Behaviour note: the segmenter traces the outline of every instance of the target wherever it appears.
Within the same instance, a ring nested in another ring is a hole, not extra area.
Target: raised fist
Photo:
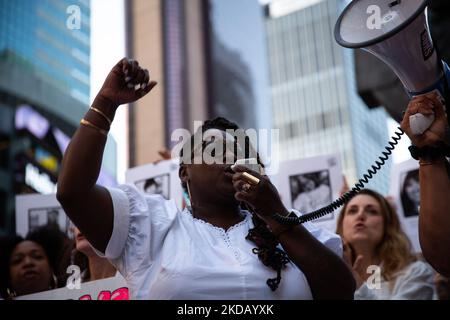
[[[115,65],[111,70],[97,96],[99,98],[110,103],[112,107],[116,108],[122,104],[131,103],[141,98],[151,91],[157,84],[155,81],[150,81],[149,71],[146,69],[142,69],[137,61],[124,58]]]

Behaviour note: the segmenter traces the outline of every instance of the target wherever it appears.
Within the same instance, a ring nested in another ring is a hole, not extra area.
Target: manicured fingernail
[[[125,83],[126,81],[128,83],[131,79],[131,77],[126,77],[125,79]]]
[[[139,85],[141,84],[138,84],[134,86],[134,90],[137,91],[139,90],[141,86]]]
[[[141,85],[141,88],[144,89],[147,87],[147,84],[145,83]]]

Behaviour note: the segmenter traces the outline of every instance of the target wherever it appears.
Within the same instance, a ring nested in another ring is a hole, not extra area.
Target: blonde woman
[[[382,299],[432,299],[434,292],[434,271],[425,263],[417,260],[412,252],[410,243],[406,235],[401,228],[399,220],[395,212],[384,197],[374,191],[365,189],[345,205],[338,219],[337,226],[337,232],[343,239],[346,244],[344,251],[344,255],[347,261],[352,267],[357,287],[355,294],[355,299],[367,300]]]

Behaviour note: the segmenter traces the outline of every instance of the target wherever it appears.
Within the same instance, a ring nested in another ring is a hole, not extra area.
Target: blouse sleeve
[[[434,284],[434,271],[429,265],[421,261],[416,261],[409,266],[405,272],[398,276],[393,291],[391,299],[396,300],[432,300],[435,291]]]
[[[309,222],[302,224],[314,237],[340,257],[343,257],[343,247],[341,238],[338,235],[323,228],[320,228]],[[291,210],[299,216],[303,215],[299,211],[295,210]]]
[[[425,262],[418,261],[411,264],[396,277],[390,296],[384,298],[391,300],[432,300],[435,292],[434,283],[434,273],[431,267],[429,267]],[[365,282],[355,293],[355,300],[376,300],[380,298],[373,291],[377,289],[370,289]],[[390,282],[385,285],[390,285]]]
[[[166,200],[161,195],[144,195],[133,185],[124,184],[116,188],[108,188],[112,200],[114,213],[113,228],[112,234],[104,254],[96,250],[99,255],[107,258],[118,270],[125,277],[139,269],[145,267],[149,267],[162,246],[163,240],[170,228],[173,224],[178,210],[174,202]]]

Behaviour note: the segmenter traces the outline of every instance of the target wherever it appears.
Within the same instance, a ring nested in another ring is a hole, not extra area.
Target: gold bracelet
[[[419,166],[429,166],[439,164],[444,164],[444,162],[419,162]]]
[[[86,125],[84,126],[90,127],[96,130],[102,134],[103,134],[106,138],[108,134],[108,131],[101,128],[95,125],[83,118],[80,122],[81,125]]]
[[[429,160],[419,160],[419,165],[421,166],[425,166],[439,164],[443,164],[447,161],[446,160],[445,158],[439,158],[441,159]]]
[[[90,109],[99,114],[107,121],[110,126],[111,126],[112,122],[110,118],[103,112],[100,110],[96,108],[91,106]]]

